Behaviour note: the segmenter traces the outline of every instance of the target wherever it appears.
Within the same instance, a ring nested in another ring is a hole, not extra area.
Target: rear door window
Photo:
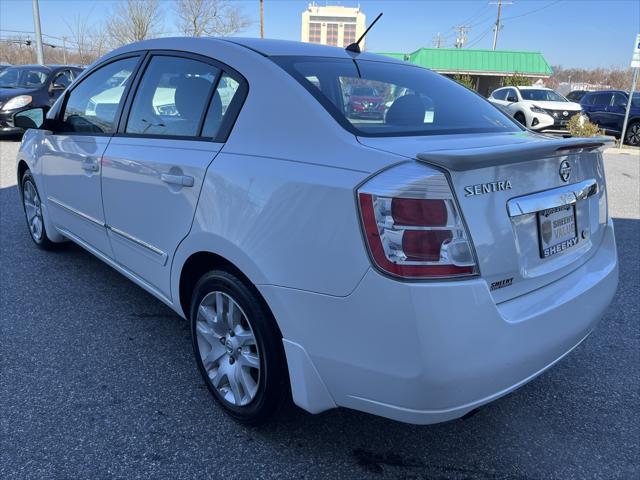
[[[185,137],[194,137],[199,136],[207,107],[220,72],[217,67],[197,60],[187,58],[158,55],[151,59],[143,75],[134,97],[127,122],[125,132],[129,134],[140,134]]]
[[[610,93],[598,93],[600,94],[595,95],[595,105],[602,106],[606,106],[610,105],[612,98],[612,94]]]

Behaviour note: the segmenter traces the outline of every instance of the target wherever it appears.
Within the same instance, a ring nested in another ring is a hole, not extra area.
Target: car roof
[[[552,91],[553,89],[547,87],[529,86],[519,86],[515,88],[517,88],[521,90],[534,90],[532,89],[539,90],[547,90]]]
[[[232,37],[226,37],[221,40],[237,44],[255,51],[265,56],[311,56],[341,58],[352,59],[353,58],[377,60],[392,63],[405,63],[396,59],[390,57],[363,52],[359,53],[350,52],[343,48],[339,47],[296,41],[271,39]]]
[[[144,40],[123,46],[109,53],[108,57],[114,56],[121,53],[134,51],[138,49],[166,49],[168,45],[181,45],[182,49],[195,48],[196,45],[209,47],[213,43],[221,46],[222,44],[240,46],[266,57],[277,56],[305,56],[370,60],[388,63],[403,64],[407,65],[408,63],[394,58],[365,52],[359,53],[350,52],[343,48],[295,41],[270,39],[233,37],[164,37],[154,39]]]
[[[40,69],[43,70],[53,70],[63,68],[69,68],[80,69],[82,68],[74,65],[54,64],[48,64],[44,65],[38,64],[26,64],[22,65],[6,65],[7,67],[20,68]]]
[[[586,92],[585,96],[590,95],[598,94],[617,93],[621,93],[627,95],[628,95],[628,92],[622,90],[618,90],[609,89],[605,90],[601,90],[591,91]]]

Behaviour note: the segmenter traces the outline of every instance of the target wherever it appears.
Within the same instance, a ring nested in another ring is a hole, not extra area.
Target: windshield
[[[520,94],[524,100],[544,101],[567,102],[569,101],[566,98],[559,94],[551,90],[539,89],[520,89]]]
[[[407,65],[361,60],[308,57],[274,57],[275,61],[305,87],[343,126],[357,135],[370,136],[390,136],[501,132],[517,132],[522,130],[514,121],[476,93],[447,78],[423,68]]]
[[[37,88],[42,86],[46,81],[48,76],[47,72],[39,69],[24,67],[13,67],[0,71],[0,88]]]

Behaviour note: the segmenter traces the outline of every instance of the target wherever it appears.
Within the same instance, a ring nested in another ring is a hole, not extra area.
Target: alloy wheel
[[[260,379],[261,362],[257,342],[248,317],[234,299],[224,292],[214,291],[205,296],[198,307],[195,331],[200,359],[210,381],[221,397],[233,406],[244,406],[250,403],[256,396]]]
[[[626,138],[628,144],[634,146],[640,146],[640,123],[635,123],[628,127],[628,132]]]
[[[28,225],[30,233],[35,241],[39,243],[42,239],[43,233],[43,218],[41,201],[36,188],[32,181],[29,179],[23,183],[23,202]]]

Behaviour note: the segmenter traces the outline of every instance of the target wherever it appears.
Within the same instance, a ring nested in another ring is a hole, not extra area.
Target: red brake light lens
[[[416,163],[408,163],[388,170],[373,178],[359,189],[358,198],[363,228],[369,250],[376,266],[387,273],[404,278],[431,278],[458,277],[476,274],[477,270],[470,242],[446,178],[441,171]]]

